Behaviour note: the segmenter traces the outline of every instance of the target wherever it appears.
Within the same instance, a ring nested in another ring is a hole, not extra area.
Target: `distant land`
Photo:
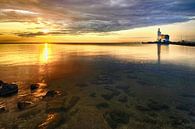
[[[116,42],[112,43],[114,42],[98,43],[95,42],[87,43],[82,42],[78,43],[80,42],[75,43],[71,42],[47,42],[49,43],[45,42],[0,42],[0,44],[45,44],[43,43],[52,44],[62,44],[77,45],[123,45],[138,44],[157,44],[159,43],[156,41],[150,41],[148,42]],[[162,42],[158,44],[163,44],[161,45],[165,44],[166,45],[171,44],[175,45],[190,46],[195,46],[195,42],[185,41],[171,42],[171,41],[168,43],[164,43]]]
[[[180,41],[178,42],[173,42],[165,43],[161,42],[160,44],[168,44],[166,45],[171,44],[176,45],[189,46],[195,46],[195,42],[184,41]],[[142,44],[156,44],[160,43],[156,41],[154,42],[142,42]]]

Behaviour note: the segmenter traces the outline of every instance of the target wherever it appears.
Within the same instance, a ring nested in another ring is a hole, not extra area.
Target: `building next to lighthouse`
[[[160,30],[160,29],[159,27],[157,34],[157,41],[160,43],[164,43],[168,44],[170,41],[170,36],[167,34],[162,34]]]

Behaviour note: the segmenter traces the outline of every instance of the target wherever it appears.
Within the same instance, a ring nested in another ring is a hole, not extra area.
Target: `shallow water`
[[[88,129],[119,128],[138,129],[142,128],[149,129],[157,128],[168,129],[191,129],[195,128],[195,51],[195,47],[190,47],[171,45],[158,45],[154,44],[150,45],[137,44],[121,45],[87,45],[43,44],[2,44],[0,47],[0,80],[11,83],[13,82],[19,85],[19,94],[5,98],[0,98],[0,104],[8,106],[9,112],[3,114],[7,119],[1,122],[1,127],[10,128],[17,126],[19,128],[35,128],[39,122],[20,119],[17,118],[24,112],[17,111],[16,102],[25,99],[29,99],[38,105],[35,107],[39,109],[39,105],[44,105],[42,97],[49,89],[54,89],[68,93],[68,98],[75,96],[79,96],[80,100],[74,108],[79,110],[75,116],[70,120],[57,125],[56,128],[81,129]],[[128,114],[128,122],[118,123],[112,119],[109,113],[117,110]],[[29,85],[33,83],[40,83],[42,87],[35,92],[30,92]],[[41,119],[45,119],[41,117],[48,114],[44,112],[43,114],[37,113],[33,115]],[[90,116],[96,119],[91,122],[86,118]],[[35,124],[29,126],[24,122],[34,122]],[[9,125],[6,121],[13,120],[14,124]],[[10,114],[15,114],[15,117],[10,117]],[[82,123],[75,120],[82,120]],[[99,120],[104,118],[104,121]],[[80,123],[81,126],[76,126]],[[3,119],[1,114],[0,118]]]

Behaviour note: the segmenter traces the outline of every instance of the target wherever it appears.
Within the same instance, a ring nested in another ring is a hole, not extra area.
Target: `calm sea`
[[[108,45],[79,45],[57,44],[0,44],[0,80],[11,83],[13,82],[19,84],[19,91],[18,95],[6,98],[0,98],[0,103],[14,108],[13,103],[23,97],[30,96],[34,98],[38,98],[45,94],[47,87],[58,87],[66,90],[70,94],[79,95],[81,99],[80,107],[90,105],[94,105],[93,109],[98,102],[105,101],[113,108],[126,109],[128,113],[133,114],[131,123],[132,127],[142,127],[138,124],[144,122],[149,129],[153,123],[151,121],[145,122],[151,118],[145,117],[149,113],[144,108],[145,106],[150,108],[149,110],[157,114],[159,118],[155,118],[157,124],[163,121],[168,124],[166,124],[165,128],[187,128],[187,126],[194,127],[195,120],[195,116],[190,112],[194,110],[195,104],[195,47],[191,47],[171,45],[142,44]],[[42,90],[32,94],[29,89],[30,83],[40,83],[46,86]],[[171,121],[178,121],[177,118],[171,118],[176,115],[173,113],[179,114],[178,120],[180,116],[188,122],[172,124]],[[113,88],[120,92],[120,94],[111,94],[111,96],[105,97],[105,93],[109,94],[113,92]],[[121,97],[127,96],[126,99],[118,99]],[[162,104],[166,104],[163,108]],[[150,117],[156,117],[151,115]],[[126,125],[130,128],[130,125]]]

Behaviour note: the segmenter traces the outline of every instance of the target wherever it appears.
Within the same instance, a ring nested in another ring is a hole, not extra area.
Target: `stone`
[[[129,114],[125,113],[127,112],[117,110],[113,110],[115,111],[108,112],[104,114],[104,117],[111,128],[114,129],[118,128],[119,125],[124,124],[128,124],[129,120]]]
[[[33,103],[29,101],[20,101],[17,103],[17,107],[19,110],[23,110],[31,106],[32,106]]]
[[[46,112],[60,112],[65,111],[65,107],[64,104],[65,100],[63,99],[53,99],[55,100],[48,101],[46,105]]]
[[[0,86],[3,84],[5,83],[1,80],[0,81]]]
[[[126,96],[120,96],[118,100],[119,101],[123,103],[126,103],[128,101],[128,97]]]
[[[155,101],[151,101],[148,105],[148,107],[152,110],[158,111],[165,110],[169,109],[169,106],[168,105],[159,103]]]
[[[104,103],[100,103],[96,105],[97,109],[105,109],[110,107],[108,103],[102,102]]]
[[[44,97],[46,98],[49,97],[53,97],[57,95],[58,95],[58,91],[53,90],[49,90],[51,91],[48,91]]]
[[[41,86],[37,83],[33,84],[32,85],[31,83],[30,88],[32,91],[37,89]]]
[[[58,127],[62,124],[63,124],[64,119],[62,114],[58,113],[50,113],[46,116],[48,117],[40,123],[37,128],[38,129],[54,129]]]
[[[185,124],[189,124],[190,122],[188,119],[179,114],[175,114],[173,115],[172,115],[168,118],[170,118],[170,122],[172,126],[177,127],[181,126]]]
[[[137,110],[145,112],[146,111],[150,111],[150,110],[147,106],[141,105],[137,105],[136,108]]]
[[[18,86],[16,84],[12,84],[5,83],[1,84],[0,89],[0,97],[4,97],[12,95],[18,93]]]
[[[67,111],[71,109],[77,104],[80,99],[81,98],[77,96],[73,96],[70,100],[65,106],[65,110],[67,110]]]
[[[111,100],[114,96],[118,96],[120,93],[120,92],[116,90],[112,90],[114,91],[111,91],[111,93],[102,94],[101,96],[106,100]]]
[[[96,93],[94,92],[89,95],[91,97],[96,97]]]
[[[0,113],[6,112],[6,107],[4,106],[0,106]]]
[[[190,115],[194,117],[195,117],[195,110],[191,110],[189,114]]]

